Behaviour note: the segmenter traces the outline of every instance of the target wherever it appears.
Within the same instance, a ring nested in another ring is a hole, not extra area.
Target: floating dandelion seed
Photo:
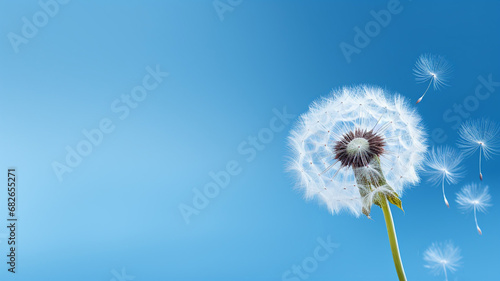
[[[422,95],[417,101],[417,104],[422,101],[422,100],[432,84],[434,89],[437,90],[442,87],[448,86],[447,82],[449,78],[451,71],[451,66],[442,56],[429,54],[423,54],[418,58],[413,71],[415,76],[418,83],[424,83],[428,82],[428,85],[425,91]]]
[[[481,159],[482,154],[486,160],[490,159],[493,155],[498,153],[500,145],[499,136],[500,128],[497,123],[494,122],[487,119],[478,119],[476,120],[469,120],[462,124],[459,131],[460,140],[459,141],[458,146],[463,149],[465,156],[470,156],[473,154],[479,149],[479,175],[481,181],[483,178],[481,167]]]
[[[491,197],[488,192],[488,186],[482,189],[477,187],[477,185],[473,183],[463,187],[457,195],[456,201],[459,205],[461,209],[465,211],[469,211],[473,210],[477,230],[480,235],[482,235],[482,231],[479,226],[477,220],[477,212],[486,212],[486,208],[490,206]]]
[[[449,203],[446,196],[445,191],[445,182],[449,184],[456,184],[458,180],[463,177],[464,173],[462,168],[460,165],[463,159],[462,154],[458,152],[454,149],[448,146],[433,148],[428,157],[427,161],[426,161],[429,168],[426,172],[430,175],[429,181],[437,185],[442,185],[442,191],[445,204],[449,207]]]
[[[309,111],[301,116],[289,139],[292,154],[288,168],[298,177],[298,187],[304,190],[306,198],[316,198],[325,203],[332,214],[347,210],[358,217],[362,213],[369,217],[373,203],[380,206],[384,213],[396,267],[400,280],[406,280],[399,254],[396,235],[388,202],[402,208],[400,196],[406,187],[419,181],[418,172],[421,168],[426,149],[425,138],[419,115],[414,111],[409,109],[405,100],[398,95],[389,97],[382,89],[368,86],[348,87],[333,92],[332,96],[320,100],[312,104]]]
[[[460,264],[461,257],[459,248],[454,246],[452,242],[447,242],[443,244],[439,243],[433,243],[424,253],[424,259],[427,263],[424,267],[431,269],[433,274],[438,275],[442,272],[444,273],[446,281],[448,280],[447,271],[455,272]]]

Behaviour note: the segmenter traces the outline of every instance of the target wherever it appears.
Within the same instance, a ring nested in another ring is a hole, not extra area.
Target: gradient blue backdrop
[[[20,35],[24,17],[30,18],[41,9],[37,1],[5,1],[0,1],[1,22],[0,59],[0,166],[3,171],[12,166],[17,167],[19,180],[18,274],[7,273],[5,227],[0,227],[0,275],[2,280],[119,280],[112,274],[123,269],[137,280],[282,280],[282,273],[314,253],[317,238],[330,236],[340,247],[309,276],[309,280],[397,280],[380,209],[373,209],[373,221],[344,214],[333,216],[315,202],[305,202],[284,168],[289,124],[249,163],[237,150],[238,145],[267,126],[275,108],[297,114],[306,112],[311,101],[337,87],[359,83],[376,84],[415,100],[426,86],[415,83],[412,68],[419,54],[429,52],[443,55],[455,66],[451,86],[439,92],[431,92],[418,107],[429,133],[442,127],[447,135],[446,144],[455,145],[457,133],[442,114],[474,93],[480,75],[500,82],[499,1],[401,1],[402,10],[348,64],[338,46],[342,42],[353,44],[355,26],[362,28],[373,19],[369,11],[386,9],[388,1],[243,1],[220,19],[211,1],[70,1],[15,54],[7,35],[12,32]],[[494,206],[478,216],[484,235],[476,234],[473,216],[460,213],[455,202],[455,193],[463,185],[477,180],[477,157],[466,159],[467,176],[459,185],[447,187],[452,208],[445,208],[439,188],[424,182],[406,193],[403,198],[406,213],[393,209],[403,259],[409,280],[445,280],[441,277],[433,277],[424,266],[422,254],[432,242],[451,240],[462,249],[463,264],[449,280],[499,280],[498,266],[500,259],[499,156],[484,163],[484,183],[490,186]],[[53,161],[64,162],[66,145],[74,147],[83,137],[81,130],[96,128],[103,117],[112,119],[117,128],[60,183],[52,169]],[[208,172],[222,170],[231,159],[239,162],[243,171],[187,225],[179,210],[179,204],[191,204],[194,188],[200,189],[211,180]],[[158,65],[171,75],[122,121],[110,109],[111,102],[141,83],[147,67]],[[470,118],[488,117],[500,120],[498,88],[470,114]],[[7,217],[6,186],[0,188],[0,218]]]

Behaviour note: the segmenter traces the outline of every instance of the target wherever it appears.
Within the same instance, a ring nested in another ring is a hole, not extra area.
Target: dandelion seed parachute
[[[497,123],[486,119],[477,119],[475,120],[468,120],[462,124],[459,130],[459,140],[458,145],[463,151],[465,156],[470,156],[476,152],[479,148],[479,175],[481,181],[483,178],[481,164],[481,159],[482,155],[487,161],[494,155],[499,153],[500,143],[500,128]]]
[[[428,82],[428,85],[425,91],[416,103],[421,102],[425,95],[428,91],[432,84],[435,91],[445,86],[449,86],[447,84],[451,71],[451,66],[442,56],[429,54],[422,54],[417,60],[413,70],[415,76],[418,83],[424,83]]]
[[[458,247],[454,246],[452,242],[447,242],[443,243],[433,243],[424,253],[424,259],[426,262],[425,267],[430,269],[435,275],[440,275],[438,274],[444,273],[446,281],[448,280],[447,271],[455,272],[460,265],[461,256],[460,254],[460,250]]]
[[[362,213],[369,214],[369,209],[379,194],[388,194],[392,188],[400,196],[404,189],[420,180],[417,172],[421,170],[426,149],[425,136],[421,123],[421,118],[415,111],[410,109],[405,99],[398,95],[390,96],[381,88],[361,85],[354,87],[345,87],[335,91],[328,97],[320,99],[312,104],[308,112],[300,116],[298,123],[291,132],[289,143],[292,153],[287,167],[297,178],[297,187],[304,191],[306,199],[316,198],[327,206],[332,215],[346,210],[358,217]],[[355,173],[361,174],[368,182],[378,182],[382,173],[386,181],[373,190],[357,182]],[[379,164],[373,159],[379,159]]]
[[[464,176],[464,171],[460,165],[463,159],[462,154],[452,148],[448,146],[441,146],[437,147],[433,147],[427,158],[426,164],[430,168],[425,171],[430,176],[429,181],[437,185],[441,185],[442,189],[443,197],[445,203],[449,208],[449,203],[446,196],[445,191],[445,182],[449,184],[456,184],[458,180]]]
[[[462,210],[467,211],[473,211],[475,220],[476,227],[479,234],[482,235],[482,231],[478,224],[477,219],[477,212],[486,212],[487,207],[491,206],[491,197],[488,191],[488,186],[483,188],[479,188],[474,182],[463,187],[457,195],[456,201],[459,205]]]

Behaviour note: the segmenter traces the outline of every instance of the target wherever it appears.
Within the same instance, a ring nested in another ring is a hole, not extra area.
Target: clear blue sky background
[[[0,166],[4,171],[14,165],[18,170],[18,258],[16,280],[120,280],[113,275],[123,269],[131,280],[191,280],[282,280],[283,273],[313,255],[319,239],[329,237],[340,246],[308,276],[309,280],[397,280],[381,211],[375,207],[372,220],[346,215],[331,216],[323,206],[303,200],[290,175],[284,172],[289,124],[250,161],[238,151],[238,145],[268,126],[275,108],[297,114],[305,112],[312,101],[338,87],[360,83],[379,85],[415,101],[426,87],[415,82],[411,70],[419,54],[427,52],[444,55],[455,68],[448,88],[430,93],[418,107],[429,133],[442,127],[450,145],[455,145],[457,133],[443,113],[473,96],[481,75],[500,82],[500,1],[401,1],[401,12],[392,16],[391,20],[348,64],[338,45],[342,42],[354,45],[355,27],[363,28],[374,18],[369,12],[387,9],[387,1],[244,1],[219,17],[211,1],[71,1],[60,8],[16,53],[8,37],[11,32],[22,36],[23,16],[30,20],[42,9],[37,1],[5,1],[0,1],[0,131]],[[462,249],[463,264],[449,280],[499,280],[498,266],[500,259],[499,156],[484,163],[484,186],[489,184],[494,204],[487,213],[478,216],[484,235],[477,235],[472,214],[462,215],[454,201],[456,192],[466,183],[477,182],[477,157],[466,159],[467,177],[455,186],[447,186],[451,208],[444,206],[439,188],[425,182],[405,193],[403,200],[406,213],[393,209],[403,259],[409,280],[445,280],[429,274],[421,257],[431,242],[451,240]],[[84,137],[81,130],[97,128],[102,118],[109,118],[116,128],[60,182],[52,168],[53,161],[64,163],[66,145],[74,148]],[[192,205],[193,189],[202,189],[211,179],[208,172],[223,170],[231,160],[238,161],[241,172],[187,224],[179,211],[180,204]],[[171,74],[122,120],[110,104],[142,83],[148,65]],[[486,117],[499,121],[500,86],[473,108],[462,119]],[[14,280],[6,265],[6,227],[0,227],[0,279]],[[0,218],[7,218],[6,186],[0,188]],[[452,112],[448,117],[455,118],[459,113]]]

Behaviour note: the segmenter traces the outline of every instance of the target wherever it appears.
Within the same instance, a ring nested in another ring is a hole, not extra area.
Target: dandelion
[[[500,145],[499,136],[500,128],[497,123],[494,122],[487,119],[477,119],[475,120],[469,120],[462,124],[459,130],[459,136],[460,138],[458,146],[463,149],[465,156],[470,156],[476,152],[479,148],[479,175],[481,181],[483,178],[481,167],[481,157],[483,156],[487,160],[499,152]]]
[[[435,275],[439,275],[442,271],[444,273],[446,281],[448,280],[448,271],[452,272],[456,271],[460,264],[461,257],[459,248],[454,246],[452,242],[447,242],[443,244],[439,243],[433,243],[424,253],[424,260],[428,263],[424,266],[430,269]]]
[[[289,139],[292,154],[288,167],[297,178],[297,187],[303,190],[307,199],[316,198],[327,206],[331,213],[335,214],[345,210],[357,216],[363,214],[370,218],[372,204],[378,205],[383,210],[396,269],[400,280],[406,280],[400,256],[389,203],[402,208],[400,196],[405,188],[419,181],[418,171],[422,169],[422,163],[426,149],[425,138],[419,115],[413,110],[409,109],[405,100],[398,95],[389,96],[380,88],[365,86],[347,87],[333,92],[331,96],[318,100],[311,105],[309,111],[301,116]]]
[[[488,186],[482,189],[477,187],[477,185],[473,183],[463,187],[459,193],[458,193],[456,201],[459,205],[461,209],[465,211],[469,211],[473,210],[477,230],[480,235],[482,235],[482,231],[478,224],[477,219],[477,212],[486,212],[486,208],[490,206],[491,197],[488,191]]]
[[[461,166],[460,165],[463,159],[462,154],[458,152],[454,149],[448,146],[433,148],[428,157],[427,161],[427,165],[430,169],[427,170],[427,172],[430,176],[429,181],[437,185],[441,184],[444,201],[449,209],[449,203],[446,196],[445,191],[445,182],[449,184],[457,184],[458,179],[462,178],[464,174]]]
[[[441,56],[437,55],[425,54],[421,54],[418,59],[413,70],[415,76],[418,83],[429,83],[425,91],[416,103],[421,102],[425,95],[428,91],[432,84],[435,91],[442,87],[448,86],[447,82],[449,78],[451,71],[451,67],[449,63]]]

